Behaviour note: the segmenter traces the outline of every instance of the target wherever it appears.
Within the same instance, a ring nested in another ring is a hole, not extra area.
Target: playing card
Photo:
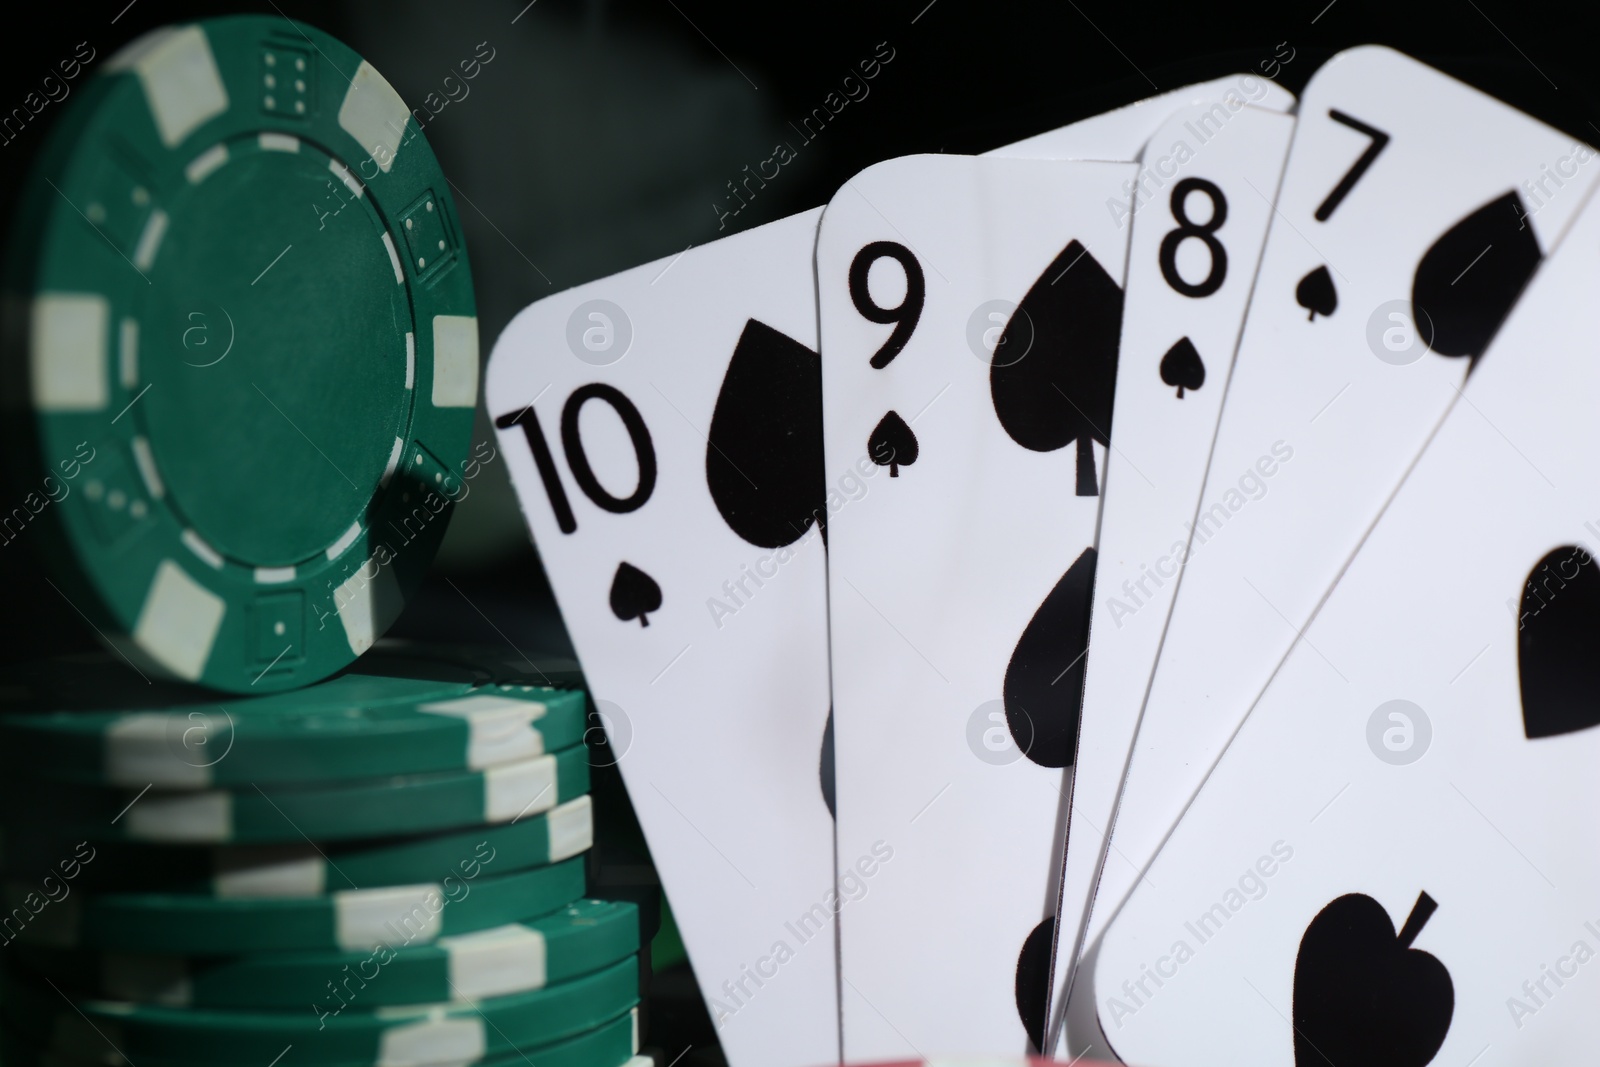
[[[1103,856],[1103,844],[1189,540],[1186,524],[1193,518],[1232,363],[1294,123],[1288,115],[1250,107],[1231,112],[1220,102],[1177,110],[1152,136],[1144,152],[1135,192],[1116,206],[1118,219],[1131,233],[1104,503],[1101,512],[1090,636],[1064,864],[1052,1004],[1063,1005],[1083,920]]]
[[[509,456],[512,476],[726,1053],[734,1067],[780,1067],[827,1062],[840,1055],[833,918],[856,884],[834,885],[824,544],[819,517],[847,499],[822,467],[813,255],[819,208],[540,301],[519,315],[496,345],[487,376],[487,399]],[[1268,82],[1245,75],[1180,90],[1022,142],[1019,152],[1130,156],[1167,111],[1206,93],[1281,108],[1288,95]]]
[[[1420,450],[1530,275],[1558,243],[1596,176],[1574,161],[1587,154],[1569,138],[1452,79],[1385,48],[1363,47],[1341,54],[1316,73],[1302,98],[1297,126],[1201,496],[1191,525],[1193,535],[1116,814],[1087,932],[1090,945],[1143,869]]]
[[[1600,867],[1590,822],[1599,805],[1600,718],[1593,644],[1599,610],[1600,427],[1588,411],[1600,374],[1590,353],[1600,326],[1600,212],[1591,203],[1561,249],[1538,273],[1404,484],[1275,677],[1104,938],[1094,973],[1095,1002],[1116,1053],[1130,1063],[1469,1064],[1475,1067],[1583,1062],[1600,1037],[1592,964],[1600,947]]]
[[[829,710],[820,395],[814,304],[802,296],[815,284],[810,260],[820,208],[541,301],[520,313],[495,346],[486,393],[526,514],[731,1064],[779,1066],[828,1062],[838,1057],[832,826],[820,776]]]
[[[890,1059],[922,1049],[945,1055],[1022,1050],[1039,1035],[1053,925],[1050,870],[1081,692],[1081,673],[1105,443],[1110,424],[1127,234],[1105,207],[1137,173],[1133,165],[920,155],[878,164],[848,182],[826,208],[817,243],[827,468],[852,499],[829,518],[840,884],[860,856],[865,889],[841,911],[845,1057],[852,1060]],[[1019,1017],[1018,969],[1037,968],[1038,996]],[[916,967],[931,950],[960,967]]]

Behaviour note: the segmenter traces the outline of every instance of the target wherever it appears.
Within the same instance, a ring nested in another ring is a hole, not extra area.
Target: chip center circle
[[[227,159],[195,181],[181,179],[162,204],[170,216],[157,256],[146,273],[151,287],[140,319],[136,389],[148,389],[132,410],[150,441],[151,454],[173,505],[199,538],[222,556],[248,567],[286,567],[313,558],[340,540],[377,490],[411,416],[406,335],[413,329],[407,289],[399,283],[383,226],[368,196],[358,196],[332,168],[327,153],[293,137],[251,135],[226,142]]]

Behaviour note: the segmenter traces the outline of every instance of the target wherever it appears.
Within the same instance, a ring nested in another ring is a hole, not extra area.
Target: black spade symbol
[[[869,436],[868,453],[876,465],[889,467],[891,477],[898,477],[898,467],[914,464],[919,456],[918,442],[910,427],[895,411],[891,410],[883,417]]]
[[[1453,983],[1445,966],[1430,953],[1410,947],[1438,905],[1423,891],[1398,935],[1384,907],[1365,894],[1345,894],[1326,905],[1309,924],[1299,944],[1293,988],[1293,1020],[1296,1067],[1422,1067],[1433,1059],[1449,1030],[1454,1008]]]
[[[1314,320],[1316,315],[1331,316],[1338,307],[1337,293],[1331,276],[1326,266],[1319,266],[1301,279],[1296,288],[1296,299],[1300,306],[1308,310],[1308,320]]]
[[[792,544],[825,515],[825,488],[820,360],[813,350],[753,318],[746,323],[732,355],[711,417],[706,454],[707,486],[720,514],[737,535],[755,546],[775,548]]]
[[[1019,953],[1015,973],[1015,999],[1019,1017],[1032,1045],[1030,1052],[1036,1055],[1043,1050],[1047,1002],[1051,965],[1051,953],[1056,917],[1048,916],[1035,927],[1026,938]]]
[[[830,706],[823,734],[819,760],[819,783],[824,802],[831,816],[836,818],[834,729],[833,710]]]
[[[1078,241],[1073,240],[1036,280],[1012,316],[995,350],[1007,349],[1013,327],[1034,332],[1031,347],[1020,341],[1016,347],[1028,354],[1011,363],[991,363],[991,392],[996,414],[1007,434],[1018,444],[1032,451],[1050,452],[1077,441],[1076,494],[1082,496],[1098,496],[1092,442],[1109,443],[1123,300],[1122,289]]]
[[[1600,700],[1596,696],[1600,674],[1594,651],[1600,638],[1600,576],[1587,552],[1574,546],[1563,546],[1545,555],[1528,575],[1521,600],[1518,641],[1520,690],[1525,737],[1531,739],[1558,736],[1600,725]]]
[[[647,614],[659,610],[662,604],[662,593],[660,587],[648,574],[626,562],[621,562],[611,585],[609,600],[611,610],[621,621],[630,621],[637,618],[642,626],[649,626]]]
[[[1176,388],[1178,398],[1183,398],[1185,389],[1196,390],[1203,386],[1205,379],[1205,366],[1196,348],[1188,337],[1184,336],[1174,343],[1161,360],[1159,369],[1163,382]]]
[[[1037,765],[1059,769],[1073,764],[1084,680],[1096,552],[1090,547],[1081,554],[1045,598],[1020,637],[1010,659],[1003,683],[1003,699],[1008,728],[1019,749]]]
[[[1525,223],[1523,205],[1517,192],[1511,190],[1461,219],[1436,240],[1420,260],[1413,281],[1412,302],[1417,319],[1426,316],[1433,328],[1431,350],[1445,356],[1477,358],[1482,354],[1543,257],[1531,227]]]

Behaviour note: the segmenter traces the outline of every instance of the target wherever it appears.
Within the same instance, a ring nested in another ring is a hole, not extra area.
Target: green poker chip
[[[22,198],[7,274],[15,314],[4,359],[22,385],[9,403],[22,412],[12,449],[26,485],[44,485],[54,504],[40,512],[34,542],[51,555],[64,592],[109,640],[148,670],[222,690],[255,693],[301,687],[347,666],[383,633],[420,582],[444,534],[452,507],[482,463],[468,457],[480,373],[471,272],[447,181],[404,101],[370,63],[322,31],[276,16],[236,16],[159,29],[125,47],[67,104]]]
[[[580,900],[545,917],[442,938],[430,944],[399,948],[388,952],[275,952],[230,959],[192,959],[187,957],[81,953],[23,956],[32,969],[69,989],[88,990],[111,999],[176,1007],[301,1009],[310,1004],[317,1010],[370,1009],[380,1006],[483,999],[538,989],[596,971],[636,954],[639,948],[638,911],[631,903]]]
[[[589,791],[588,750],[581,744],[554,753],[475,771],[412,775],[327,784],[192,791],[139,791],[84,787],[38,780],[12,779],[0,790],[11,824],[51,821],[63,835],[96,839],[198,844],[323,842],[503,823],[544,812]]]
[[[594,842],[592,801],[585,794],[543,813],[504,824],[427,835],[317,846],[310,844],[205,847],[149,845],[131,842],[63,843],[60,838],[15,831],[6,834],[0,865],[7,879],[23,881],[53,877],[51,887],[66,882],[74,889],[90,892],[159,892],[245,899],[314,897],[352,886],[387,886],[476,877],[487,866],[498,874],[557,863],[587,851]]]
[[[0,767],[55,780],[139,788],[204,789],[219,785],[311,782],[492,767],[580,744],[586,730],[584,693],[535,686],[485,685],[459,696],[394,703],[341,696],[353,690],[427,688],[414,685],[363,685],[359,676],[347,676],[299,694],[278,694],[251,701],[223,701],[184,710],[125,712],[65,712],[0,716]]]
[[[298,1062],[388,1064],[468,1063],[586,1034],[625,1016],[638,1002],[639,963],[632,957],[591,974],[537,990],[461,1004],[418,1005],[363,1012],[348,1008],[337,1013],[306,1010],[279,1012],[171,1008],[114,1001],[80,1000],[65,1006],[50,988],[28,988],[15,981],[8,982],[6,1017],[51,1019],[44,1051],[99,1053],[111,1045],[132,1064],[172,1059],[193,1063],[248,1062],[269,1063],[292,1044]]]
[[[535,666],[518,677],[508,674],[497,652],[383,643],[348,671],[304,689],[250,698],[224,699],[186,687],[147,685],[119,659],[108,656],[67,657],[0,671],[0,768],[26,776],[136,788],[196,789],[219,785],[324,781],[488,767],[578,744],[585,733],[585,696],[564,676],[559,682]]]
[[[652,1067],[652,1058],[638,1055],[638,1021],[636,1007],[578,1036],[485,1059],[456,1062],[456,1067],[466,1067],[467,1061],[478,1067],[607,1067]],[[59,1051],[41,1051],[38,1044],[26,1045],[14,1039],[0,1042],[7,1063],[15,1067],[135,1067],[125,1058],[109,1046],[104,1039],[69,1025],[56,1037],[44,1039]],[[210,1067],[213,1061],[159,1058],[140,1056],[137,1067]],[[325,1063],[308,1059],[316,1067],[376,1067],[372,1060]]]
[[[336,890],[320,897],[241,899],[205,897],[193,894],[72,894],[35,911],[13,886],[7,885],[7,911],[26,908],[32,917],[16,936],[17,946],[34,945],[62,949],[79,947],[127,953],[209,956],[304,950],[374,952],[380,944],[391,951],[432,943],[443,937],[470,933],[546,915],[585,895],[584,860],[576,857],[557,864],[499,875],[490,864],[481,867],[478,878],[450,877],[434,883]]]

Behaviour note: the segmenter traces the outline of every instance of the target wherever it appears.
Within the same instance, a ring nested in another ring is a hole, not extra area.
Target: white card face
[[[1090,642],[1067,838],[1052,1003],[1060,1007],[1064,1000],[1082,924],[1103,856],[1103,846],[1189,540],[1188,531],[1200,493],[1236,347],[1294,124],[1288,115],[1247,107],[1231,113],[1221,103],[1181,109],[1153,134],[1144,154],[1133,210],[1120,350],[1090,630]]]
[[[1040,969],[1040,1018],[1053,924],[1052,867],[1064,778],[1074,747],[1095,529],[1114,378],[1127,235],[1104,206],[1136,172],[1135,165],[919,155],[876,165],[850,180],[827,207],[816,246],[824,364],[824,434],[829,476],[854,497],[829,518],[840,886],[858,860],[885,859],[841,913],[845,1059],[1024,1051],[1029,1038],[1017,1006],[1017,971],[1026,943]]]
[[[714,450],[711,425],[734,352],[752,319],[805,346],[815,347],[817,309],[813,253],[820,208],[553,296],[524,310],[497,343],[486,381],[490,412],[500,420],[519,497],[614,747],[624,751],[620,766],[729,1061],[737,1067],[774,1067],[829,1062],[838,1056],[838,1010],[833,918],[842,896],[834,886],[833,826],[819,790],[820,748],[828,710],[827,622],[824,545],[802,516],[750,536],[775,543],[798,523],[805,533],[786,547],[758,546],[728,523],[706,480],[712,457],[733,497],[767,483],[768,465],[809,400],[791,395],[804,384],[799,353],[757,329],[729,411],[736,428],[744,411],[755,425],[754,461],[731,449]],[[1226,95],[1261,107],[1286,108],[1293,98],[1271,83],[1246,75],[1190,86],[1019,143],[1018,154],[1131,158],[1166,112],[1196,98]],[[563,440],[562,418],[575,390],[592,385],[616,388],[642,423],[657,474],[650,492],[641,492],[639,454],[614,395],[589,389],[578,402],[576,449]],[[839,485],[817,484],[817,506],[833,507],[846,500]],[[612,609],[611,592],[619,582],[621,614]],[[774,476],[780,487],[795,480],[787,469]]]
[[[1458,393],[1468,367],[1539,261],[1554,250],[1596,175],[1578,170],[1573,140],[1439,73],[1387,49],[1366,46],[1341,54],[1321,69],[1306,90],[1194,524],[1194,533],[1117,810],[1087,932],[1090,946],[1144,868]],[[1558,167],[1573,175],[1557,188],[1549,174]]]
[[[619,760],[623,775],[730,1062],[741,1067],[783,1067],[832,1062],[838,1055],[832,821],[819,784],[819,761],[829,707],[824,545],[812,517],[823,504],[819,466],[821,422],[812,259],[819,208],[541,301],[520,313],[497,342],[486,389],[490,413],[502,423],[501,440],[536,543]]]
[[[1600,325],[1600,211],[1591,205],[1559,252],[1540,271],[1406,482],[1277,674],[1102,942],[1095,977],[1098,1010],[1116,1052],[1129,1062],[1185,1065],[1296,1062],[1518,1065],[1584,1061],[1600,1039],[1594,973],[1600,946],[1600,854],[1593,848],[1600,738],[1593,634],[1600,611],[1600,426],[1591,413],[1600,373],[1592,353]]]

